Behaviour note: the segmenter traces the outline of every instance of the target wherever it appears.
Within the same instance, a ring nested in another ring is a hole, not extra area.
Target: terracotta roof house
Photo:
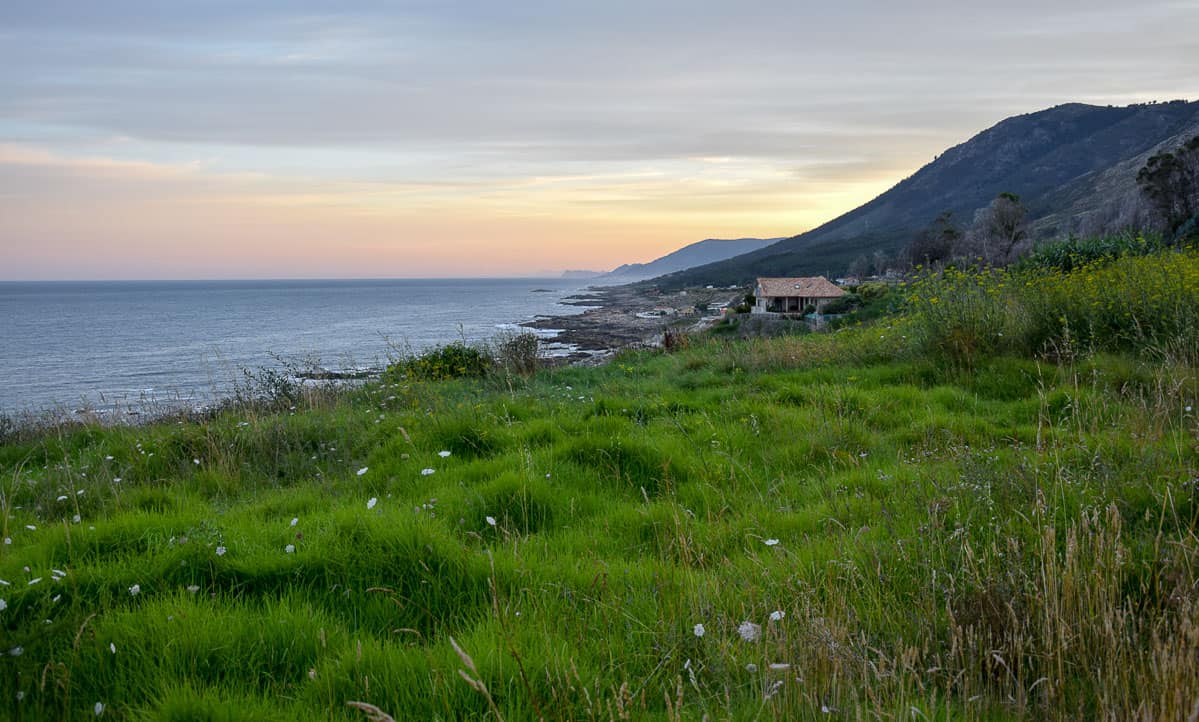
[[[752,313],[804,313],[809,306],[813,307],[818,314],[829,301],[844,296],[845,292],[823,276],[811,277],[771,278],[757,278],[754,295],[756,300]]]

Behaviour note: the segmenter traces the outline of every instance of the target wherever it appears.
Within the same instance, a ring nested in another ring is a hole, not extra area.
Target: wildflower
[[[107,455],[106,454],[105,459],[110,461],[114,459],[115,458],[111,455]]]
[[[43,579],[40,577],[30,580],[27,584],[27,586],[31,586],[40,583]]]
[[[111,654],[116,654],[116,648],[115,643],[110,642],[109,646]]]
[[[131,596],[135,596],[140,593],[141,589],[139,584],[133,584],[128,590]]]
[[[79,514],[75,514],[72,518],[72,522],[76,524],[82,523],[81,522],[81,517]]]
[[[227,550],[225,546],[217,546],[215,550],[216,555],[221,556],[225,554]]]
[[[16,646],[11,648],[8,652],[10,656],[14,656],[14,657],[23,655],[24,650],[22,646]]]
[[[425,468],[420,471],[422,476],[426,476],[434,474],[435,470],[431,468]]]
[[[66,501],[69,497],[65,495],[59,495],[56,500],[60,502]]]
[[[114,477],[112,481],[114,482],[112,483],[119,483],[123,480],[122,479],[121,477]]]
[[[378,501],[377,497],[373,497],[368,500],[367,505],[367,510],[373,509],[376,505]]]
[[[7,607],[8,606],[6,600],[0,598],[0,611],[4,611]]]
[[[104,711],[105,707],[104,703],[97,701],[94,706],[94,714],[99,717]]]
[[[779,539],[775,538],[769,538],[764,540],[764,544],[768,546],[774,546],[779,544]]]
[[[781,621],[785,616],[785,612],[781,610],[772,611],[769,617],[771,621]]]
[[[787,663],[771,663],[768,668],[774,671],[784,671],[790,669],[791,664]]]
[[[25,692],[23,691],[18,691],[16,694],[16,699],[17,701],[21,701],[23,700],[25,696]]]
[[[751,673],[754,673],[758,671],[757,665],[753,663],[748,663],[746,666],[746,670]]]
[[[451,456],[451,452],[447,450],[443,450],[438,452],[438,456],[442,458],[446,458],[450,456]]]
[[[704,635],[706,630],[702,623],[698,623],[694,625],[693,630],[694,635],[698,638],[702,638]]]
[[[294,517],[290,522],[290,526],[293,527],[297,526],[298,522],[298,517]]]
[[[11,545],[13,540],[9,537],[5,537],[3,543],[6,545]]]
[[[294,553],[295,552],[295,548],[294,544],[288,544],[285,548],[285,553],[290,554]]]
[[[201,460],[198,458],[193,458],[193,464],[198,465],[200,465],[201,464]]]
[[[761,630],[761,626],[749,621],[744,621],[738,628],[738,633],[744,641],[751,642],[756,641],[760,636]]]
[[[81,489],[76,491],[76,496],[80,496],[84,495],[86,490],[85,489]]]
[[[367,473],[369,467],[363,467],[359,469],[358,469],[356,473],[357,476],[361,476]]]
[[[26,529],[32,531],[36,531],[37,527],[35,525],[29,524],[24,526]]]
[[[0,586],[10,586],[10,582],[6,580],[2,579],[0,579]]]
[[[495,527],[497,522],[495,518],[491,516],[486,516],[485,519],[489,526]]]
[[[187,592],[194,594],[199,591],[200,587],[197,585],[190,585],[186,587]]]

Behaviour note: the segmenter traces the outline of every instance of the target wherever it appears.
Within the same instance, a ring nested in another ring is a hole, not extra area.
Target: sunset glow
[[[309,3],[248,3],[187,10],[150,3],[49,3],[0,9],[0,279],[489,276],[527,275],[646,261],[704,237],[792,236],[868,201],[948,148],[1006,116],[1068,101],[1115,103],[1199,96],[1194,66],[1193,10],[1177,3],[1150,3],[1129,16],[1126,4],[992,6],[928,5],[917,11],[858,3],[837,11],[800,10],[794,3],[700,4],[595,3],[414,5],[394,11],[372,5],[330,13]],[[1043,16],[1030,33],[1029,12]]]

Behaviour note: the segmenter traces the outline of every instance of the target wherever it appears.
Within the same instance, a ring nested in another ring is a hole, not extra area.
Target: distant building
[[[845,295],[844,291],[822,276],[812,277],[770,278],[758,278],[755,285],[753,313],[802,313],[810,306],[819,314],[828,302]]]

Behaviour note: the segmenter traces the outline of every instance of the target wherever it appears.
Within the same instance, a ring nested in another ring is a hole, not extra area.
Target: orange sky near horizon
[[[0,3],[0,280],[522,276],[648,261],[704,238],[784,237],[803,232],[867,202],[948,149],[1005,118],[1067,102],[1114,104],[1199,97],[1195,38],[1199,7],[1174,0],[1053,0],[796,3],[792,0],[541,2],[384,3],[241,0],[236,3],[91,2],[44,0],[36,3]]]
[[[549,177],[492,183],[482,188],[469,183],[405,184],[299,181],[257,175],[212,173],[195,166],[172,166],[98,158],[63,158],[41,149],[0,146],[0,175],[19,169],[39,176],[55,187],[54,195],[8,193],[4,203],[19,203],[22,211],[6,216],[4,235],[38,239],[9,249],[4,276],[31,280],[243,278],[466,277],[556,274],[565,269],[608,270],[623,263],[646,262],[704,237],[791,236],[865,202],[899,179],[872,176],[820,182],[821,188],[804,190],[805,180],[750,163],[729,173],[724,162],[695,161],[696,174],[683,177],[650,171],[594,176]],[[720,173],[704,173],[706,166],[720,167]]]

